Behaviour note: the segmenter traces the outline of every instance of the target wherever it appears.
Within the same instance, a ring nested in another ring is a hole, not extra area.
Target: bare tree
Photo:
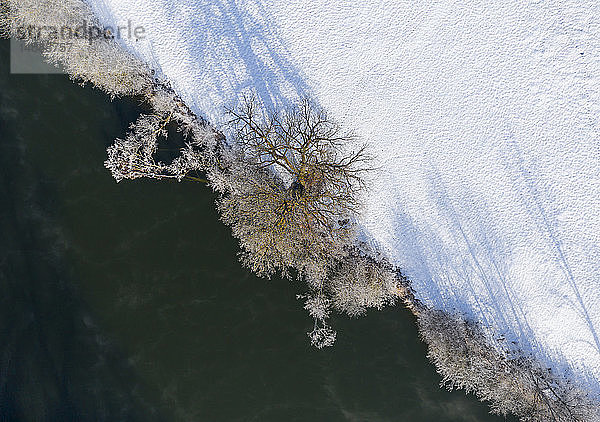
[[[279,269],[285,275],[289,275],[292,268],[298,270],[314,286],[321,286],[331,265],[345,254],[345,247],[352,243],[354,232],[354,223],[358,210],[358,196],[363,186],[362,173],[367,170],[365,148],[347,149],[350,145],[356,145],[353,136],[344,132],[319,108],[307,100],[279,113],[261,113],[255,100],[245,97],[239,108],[228,111],[234,138],[234,154],[241,165],[234,165],[230,170],[230,185],[219,204],[224,221],[232,226],[234,235],[239,239],[243,250],[242,261],[260,275],[269,276]]]

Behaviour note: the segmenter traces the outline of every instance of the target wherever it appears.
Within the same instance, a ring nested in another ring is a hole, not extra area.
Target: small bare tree
[[[356,144],[352,135],[342,132],[339,126],[329,119],[325,112],[307,100],[279,113],[266,114],[259,111],[256,101],[246,97],[237,109],[229,110],[230,126],[233,130],[236,160],[240,164],[232,166],[230,176],[231,185],[219,203],[224,222],[232,226],[234,235],[239,239],[243,250],[242,261],[260,275],[269,276],[279,269],[286,276],[293,267],[315,287],[320,287],[331,264],[345,254],[345,247],[351,243],[354,233],[354,221],[358,211],[358,196],[363,185],[362,173],[367,170],[366,165],[367,158],[364,146],[350,151],[347,146]]]

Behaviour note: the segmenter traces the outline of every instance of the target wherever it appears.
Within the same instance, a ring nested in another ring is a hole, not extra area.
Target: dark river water
[[[62,75],[9,75],[7,41],[0,44],[0,420],[47,421],[390,421],[499,421],[503,419],[487,414],[487,406],[461,392],[448,392],[438,388],[439,377],[425,357],[427,351],[418,338],[413,316],[400,306],[359,319],[333,318],[339,339],[334,347],[319,351],[310,347],[306,333],[313,323],[294,296],[303,292],[301,285],[278,279],[260,280],[241,268],[236,259],[237,245],[216,215],[212,191],[200,184],[139,180],[116,184],[104,167],[105,149],[115,137],[122,136],[139,111],[134,102],[110,101],[100,92],[75,85]]]

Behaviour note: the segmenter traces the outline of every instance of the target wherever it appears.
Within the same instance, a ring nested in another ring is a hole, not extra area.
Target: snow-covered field
[[[410,276],[418,297],[432,306],[462,312],[483,322],[496,335],[503,334],[560,371],[570,369],[595,392],[600,393],[600,157],[600,4],[595,0],[407,1],[283,0],[88,0],[106,25],[143,25],[146,37],[138,40],[124,38],[123,42],[169,80],[192,109],[216,124],[222,123],[224,106],[234,105],[241,93],[252,89],[268,108],[283,104],[301,95],[311,95],[335,118],[370,144],[380,170],[373,174],[363,221],[364,233]]]

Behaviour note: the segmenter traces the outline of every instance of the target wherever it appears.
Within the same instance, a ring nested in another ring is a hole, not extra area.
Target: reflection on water
[[[281,280],[261,281],[239,267],[235,255],[237,248],[227,229],[217,220],[212,192],[203,185],[146,181],[114,183],[102,166],[106,146],[136,118],[136,106],[125,101],[108,102],[102,94],[73,85],[63,76],[8,75],[8,42],[0,46],[0,252],[0,420],[56,420],[307,421],[497,421],[502,419],[488,415],[486,406],[460,392],[451,393],[438,389],[439,378],[425,358],[425,348],[418,340],[412,315],[399,307],[356,320],[334,319],[339,335],[335,347],[319,351],[310,348],[306,333],[313,325],[295,298],[301,287]]]

